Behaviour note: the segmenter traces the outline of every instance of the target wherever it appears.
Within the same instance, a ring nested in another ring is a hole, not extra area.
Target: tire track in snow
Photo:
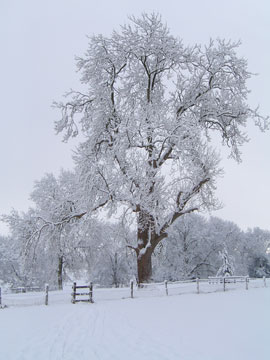
[[[96,319],[99,316],[95,309],[86,307],[89,305],[81,305],[75,305],[65,306],[64,311],[63,308],[59,308],[59,312],[64,312],[62,317],[57,316],[57,320],[53,321],[52,324],[44,327],[50,330],[43,334],[37,329],[36,333],[30,338],[26,339],[25,343],[17,357],[13,360],[27,360],[32,359],[33,353],[35,354],[35,360],[74,360],[74,352],[80,356],[80,360],[88,359],[91,354],[91,346],[89,346],[89,339],[94,328]],[[42,329],[43,324],[41,324]]]
[[[102,315],[97,321],[96,328],[96,337],[94,341],[95,354],[99,356],[101,360],[108,359],[128,359],[141,360],[160,359],[165,360],[178,359],[180,354],[164,344],[156,339],[154,334],[133,325],[128,315],[125,310],[119,312],[119,305],[116,317],[114,310],[104,306],[101,311]],[[132,310],[128,306],[127,311]]]

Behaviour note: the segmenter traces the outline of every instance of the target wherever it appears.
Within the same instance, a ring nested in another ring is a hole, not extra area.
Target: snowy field
[[[0,311],[0,359],[7,360],[105,360],[145,360],[177,360],[252,360],[256,359],[265,360],[270,358],[270,287],[266,288],[250,288],[247,292],[244,288],[235,291],[194,294],[187,294],[158,297],[150,297],[96,302],[92,304],[53,304],[49,306],[37,306],[9,307]]]

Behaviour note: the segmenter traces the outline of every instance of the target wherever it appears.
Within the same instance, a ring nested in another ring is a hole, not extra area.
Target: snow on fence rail
[[[16,293],[9,291],[2,291],[0,286],[0,308],[7,306],[24,306],[60,304],[83,302],[97,302],[109,300],[117,300],[131,298],[153,297],[177,295],[197,293],[206,293],[231,290],[255,288],[270,286],[270,278],[250,278],[246,276],[232,276],[230,277],[210,277],[206,279],[197,279],[177,281],[166,281],[158,283],[148,283],[140,284],[135,286],[133,281],[130,282],[130,287],[116,288],[100,288],[91,283],[88,285],[78,285],[73,283],[72,292],[70,286],[64,288],[64,290],[53,290],[49,291],[49,286],[45,284],[45,291]],[[81,289],[89,290],[89,292],[81,292]]]

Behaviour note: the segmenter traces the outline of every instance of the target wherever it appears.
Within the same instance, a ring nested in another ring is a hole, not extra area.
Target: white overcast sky
[[[54,134],[54,122],[60,115],[50,107],[53,100],[60,100],[66,90],[79,87],[79,75],[76,71],[74,56],[83,54],[87,47],[87,35],[102,33],[109,36],[113,29],[126,22],[129,14],[139,15],[143,12],[159,12],[167,23],[173,34],[183,39],[186,44],[207,43],[210,37],[214,38],[219,37],[243,42],[238,54],[248,59],[250,71],[260,74],[248,82],[252,92],[249,101],[252,107],[260,105],[261,113],[270,115],[269,85],[270,81],[270,0],[225,0],[195,0],[191,1],[173,0],[45,0],[0,0],[0,104],[0,214],[9,213],[12,208],[25,212],[30,205],[29,197],[34,181],[39,179],[47,172],[59,173],[60,168],[72,168],[71,150],[77,143],[63,144],[60,137]],[[269,138],[270,132],[262,134],[251,124],[247,129],[251,141],[242,148],[243,161],[240,165],[226,158],[226,152],[222,151],[223,158],[222,162],[225,172],[224,176],[218,183],[217,195],[224,205],[223,209],[212,214],[235,222],[243,229],[257,226],[270,230],[270,171],[269,166],[270,144]],[[0,234],[7,234],[7,228],[0,222]]]

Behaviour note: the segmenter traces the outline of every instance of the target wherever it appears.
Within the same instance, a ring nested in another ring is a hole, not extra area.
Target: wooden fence
[[[78,286],[75,281],[73,284],[72,290],[73,290],[72,294],[72,298],[71,302],[74,304],[78,302],[86,302],[93,303],[93,284],[91,283],[88,285],[82,286]],[[78,288],[79,290],[80,291],[82,289],[87,289],[89,292],[77,292]],[[77,298],[78,296],[81,297],[83,296],[84,298]],[[85,298],[86,296],[88,298]]]
[[[39,305],[43,304],[48,305],[49,303],[49,285],[45,283],[45,292],[41,291],[41,287],[20,287],[15,292],[14,288],[9,289],[9,291],[2,291],[0,286],[0,309],[9,306],[28,306]],[[20,290],[23,289],[23,291]]]
[[[154,283],[138,284],[137,286],[138,290],[142,289],[147,290],[158,286],[160,290],[164,289],[163,293],[168,296],[175,289],[179,286],[179,287],[186,284],[190,285],[194,282],[195,288],[194,292],[198,294],[202,291],[202,287],[208,285],[208,290],[210,290],[206,292],[211,292],[212,285],[216,285],[220,284],[222,286],[222,290],[224,291],[228,290],[238,283],[243,283],[244,288],[247,290],[249,289],[249,282],[253,280],[259,280],[259,278],[253,279],[246,276],[228,276],[224,277],[209,277],[206,279],[199,279],[199,278],[191,280],[173,281],[170,282],[166,280],[162,283]],[[131,280],[131,298],[135,297],[134,296],[133,283]],[[261,278],[263,287],[266,287],[266,277]],[[189,292],[193,289],[190,287]]]
[[[20,293],[33,292],[37,292],[42,291],[42,288],[38,286],[22,286],[18,287],[13,287],[10,289],[12,293]]]
[[[190,294],[210,293],[213,292],[254,288],[270,286],[270,278],[250,278],[246,276],[233,276],[229,277],[210,277],[206,279],[198,279],[175,281],[167,281],[156,283],[150,283],[138,284],[132,280],[129,287],[111,288],[94,287],[92,283],[79,287],[75,282],[72,287],[71,302],[74,304],[80,302],[93,303],[95,298],[96,302],[107,300],[120,300],[120,299],[167,296]],[[15,293],[7,289],[3,290],[0,286],[0,309],[10,306],[25,306],[57,304],[65,304],[70,303],[70,287],[66,287],[63,291],[53,290],[49,291],[49,286],[45,284],[45,292],[39,292]]]
[[[166,280],[164,282],[156,283],[144,283],[135,285],[133,280],[130,281],[130,288],[125,288],[125,295],[122,299],[130,297],[130,298],[139,297],[143,295],[146,296],[148,292],[150,297],[150,293],[156,290],[155,294],[159,296],[163,294],[167,296],[175,294],[175,290],[178,289],[180,294],[182,289],[181,286],[186,284],[189,288],[189,293],[193,292],[198,294],[205,291],[205,286],[209,286],[208,287],[206,292],[212,292],[213,288],[212,286],[216,284],[221,286],[220,290],[225,291],[231,289],[235,285],[242,283],[244,288],[248,291],[250,278],[247,276],[230,276],[228,277],[210,277],[206,279],[199,279],[199,278],[191,280],[176,281],[170,282]],[[81,302],[88,302],[93,303],[93,284],[82,286],[78,286],[74,282],[72,289],[72,303]],[[95,293],[98,294],[103,290],[109,292],[109,289],[103,289],[95,288]],[[262,286],[266,287],[266,278],[262,277]],[[78,292],[77,289],[89,289],[89,292]],[[124,291],[121,288],[117,289],[112,289],[116,292]],[[78,298],[78,296],[83,296],[85,299]],[[193,285],[194,283],[194,290],[192,290]]]
[[[247,291],[248,290],[249,278],[248,276],[228,276],[224,277],[208,277],[208,279],[196,279],[197,285],[197,293],[201,292],[200,291],[200,287],[199,286],[200,282],[204,282],[208,281],[209,284],[218,284],[218,283],[223,285],[223,291],[226,291],[227,284],[245,283],[245,287]],[[264,285],[266,285],[265,278],[264,276]]]

